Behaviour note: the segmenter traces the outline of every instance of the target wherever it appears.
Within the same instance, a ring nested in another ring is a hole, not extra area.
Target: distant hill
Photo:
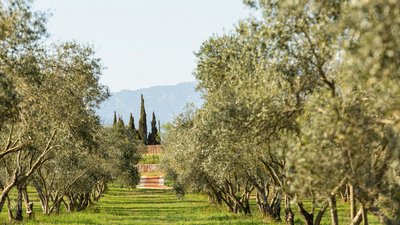
[[[129,113],[132,112],[135,120],[136,127],[139,119],[140,105],[140,95],[143,94],[145,101],[145,108],[146,110],[148,123],[150,123],[152,111],[156,113],[157,120],[161,120],[161,124],[172,121],[174,115],[181,113],[186,104],[190,102],[194,103],[197,106],[201,106],[202,100],[199,93],[195,91],[196,82],[188,82],[186,83],[182,83],[170,86],[158,86],[136,90],[122,90],[118,92],[111,93],[111,97],[103,103],[97,113],[100,117],[103,124],[107,125],[112,123],[114,110],[123,117],[125,123],[127,123],[129,119]]]

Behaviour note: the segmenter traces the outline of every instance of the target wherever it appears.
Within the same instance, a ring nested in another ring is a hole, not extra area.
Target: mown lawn
[[[142,156],[142,157],[139,162],[141,164],[159,164],[160,162],[160,155],[153,155],[145,154],[143,155]]]
[[[206,196],[198,194],[187,194],[184,199],[177,199],[172,190],[151,190],[135,189],[131,190],[112,185],[107,193],[96,205],[85,211],[72,213],[63,213],[59,215],[45,216],[41,215],[38,202],[35,203],[36,216],[34,220],[24,221],[24,224],[147,224],[151,225],[160,224],[259,224],[276,224],[269,221],[263,220],[254,207],[253,212],[256,214],[252,216],[237,215],[226,212],[223,208],[217,207],[209,204]],[[348,224],[347,213],[348,211],[346,205],[340,204],[339,211],[341,219],[341,224]],[[0,215],[0,224],[8,223],[6,208]],[[303,224],[296,208],[296,224]],[[327,212],[323,224],[330,224],[329,212]],[[369,224],[373,225],[379,225],[372,217]],[[34,196],[31,197],[35,201]]]

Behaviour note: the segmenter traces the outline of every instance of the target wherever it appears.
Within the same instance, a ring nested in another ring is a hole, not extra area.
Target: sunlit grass
[[[70,213],[63,213],[59,215],[43,216],[39,207],[39,203],[33,196],[31,197],[35,204],[35,209],[36,215],[34,220],[26,220],[23,224],[153,224],[256,224],[285,224],[283,223],[272,223],[263,219],[256,209],[254,204],[252,205],[253,209],[253,215],[251,216],[233,214],[228,212],[221,206],[216,206],[209,203],[206,196],[201,194],[188,194],[182,199],[177,199],[172,190],[125,189],[115,185],[111,185],[109,190],[99,202],[85,211]],[[338,208],[340,219],[340,224],[349,224],[348,219],[348,208],[345,203],[340,203]],[[8,221],[6,207],[0,215],[0,223],[4,224]],[[303,224],[301,216],[294,206],[296,224]],[[323,224],[330,224],[329,210],[324,217]],[[370,224],[375,225],[380,224],[371,217]]]
[[[143,155],[142,156],[142,157],[139,162],[141,164],[156,164],[160,163],[160,155],[152,154],[145,154]]]
[[[153,171],[149,172],[143,172],[142,171],[141,176],[162,176],[166,175],[162,172],[158,171]]]

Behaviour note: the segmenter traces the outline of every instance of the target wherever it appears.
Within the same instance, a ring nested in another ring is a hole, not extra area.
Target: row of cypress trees
[[[144,99],[143,95],[141,95],[140,118],[138,124],[138,129],[136,129],[133,115],[130,113],[129,121],[127,127],[128,131],[132,133],[134,137],[140,140],[143,144],[148,145],[157,145],[161,144],[161,139],[159,129],[161,128],[157,128],[157,122],[156,117],[154,112],[152,113],[151,128],[151,132],[147,133],[147,118],[144,103]],[[119,115],[117,119],[117,114],[115,110],[114,113],[113,126],[116,126],[117,123],[121,123],[124,124],[124,122],[121,116],[120,117]]]

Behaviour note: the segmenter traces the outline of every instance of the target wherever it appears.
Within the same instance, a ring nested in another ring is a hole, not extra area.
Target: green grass
[[[154,155],[147,154],[143,155],[139,162],[141,164],[159,164],[160,162],[160,155]]]
[[[39,204],[34,197],[32,192],[31,200],[35,201],[35,208],[36,216],[34,220],[24,221],[24,224],[152,224],[236,224],[275,224],[263,219],[257,211],[254,204],[252,205],[254,216],[237,215],[227,212],[223,207],[219,207],[209,204],[206,196],[199,194],[187,194],[184,199],[177,199],[172,190],[158,190],[130,189],[120,188],[115,185],[111,185],[109,190],[105,195],[98,203],[87,210],[82,212],[68,213],[63,213],[59,215],[43,216],[40,211]],[[347,216],[348,210],[345,204],[340,204],[338,209],[341,220],[341,224],[348,224]],[[8,222],[6,207],[0,215],[0,225]],[[295,212],[296,224],[303,224],[301,217],[296,208],[294,207]],[[323,224],[330,224],[329,211],[325,215]],[[370,225],[379,225],[371,216]]]
[[[163,173],[159,171],[154,171],[150,172],[145,172],[141,173],[141,176],[164,176],[164,173]]]

